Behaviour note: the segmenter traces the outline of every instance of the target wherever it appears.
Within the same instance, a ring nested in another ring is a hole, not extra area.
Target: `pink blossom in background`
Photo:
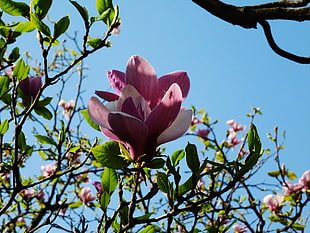
[[[203,138],[207,138],[210,132],[210,130],[206,129],[198,129],[197,131],[197,135]]]
[[[91,191],[89,187],[85,187],[83,188],[82,188],[78,195],[80,199],[81,199],[83,203],[87,203],[95,200],[97,198],[93,196]]]
[[[58,104],[58,106],[63,108],[64,109],[63,112],[64,117],[68,120],[71,116],[73,112],[75,105],[75,101],[73,100],[71,100],[68,102],[64,100],[60,100]]]
[[[193,115],[192,118],[191,123],[192,127],[194,125],[203,123],[200,119],[196,118],[198,117]]]
[[[285,181],[285,183],[282,188],[283,190],[284,195],[290,195],[297,192],[301,191],[303,189],[303,185],[299,183],[297,183],[295,184],[288,181]]]
[[[303,187],[303,189],[308,190],[310,187],[310,170],[307,170],[302,176],[299,180],[299,185],[300,183]]]
[[[100,182],[97,181],[93,183],[94,187],[96,188],[97,192],[99,195],[103,193],[103,188]]]
[[[54,174],[57,168],[57,167],[56,163],[51,163],[53,164],[44,165],[46,166],[41,166],[42,177],[43,176],[45,176],[46,177]]]
[[[234,224],[232,228],[234,229],[234,232],[242,233],[243,232],[247,232],[247,228],[243,227],[238,224],[235,224],[235,226]]]
[[[229,134],[227,138],[228,146],[233,147],[241,143],[242,141],[243,140],[239,140],[237,137],[237,133],[235,131],[229,130]]]
[[[30,197],[34,197],[35,195],[35,190],[31,189],[23,189],[21,192],[23,195],[30,198]]]
[[[246,127],[241,125],[241,124],[233,120],[229,120],[225,123],[228,125],[232,128],[232,130],[236,132],[243,131],[244,131]]]
[[[263,200],[263,201],[268,207],[272,212],[275,211],[281,207],[284,197],[283,195],[278,193],[279,194],[275,195],[270,194],[264,197]]]
[[[159,145],[176,139],[184,135],[190,125],[192,117],[192,110],[181,108],[181,104],[187,95],[189,90],[189,79],[186,73],[179,71],[165,75],[158,79],[152,66],[143,58],[139,56],[133,56],[129,60],[125,73],[115,70],[108,72],[108,78],[116,94],[103,91],[96,91],[97,95],[110,102],[104,105],[95,97],[91,98],[88,104],[88,108],[89,114],[93,121],[99,125],[103,133],[112,140],[122,143],[128,150],[133,161],[142,161],[151,160],[156,153],[156,149]]]

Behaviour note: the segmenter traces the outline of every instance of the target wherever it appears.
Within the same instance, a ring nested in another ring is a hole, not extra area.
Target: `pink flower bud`
[[[198,129],[197,132],[198,136],[203,138],[207,138],[210,132],[210,130],[206,129]]]
[[[44,165],[46,166],[41,166],[42,176],[45,176],[46,177],[54,174],[57,168],[57,167],[56,163],[51,163],[53,164]]]
[[[98,194],[102,194],[103,192],[103,188],[100,182],[97,181],[92,184],[95,186],[95,187],[98,193]]]
[[[234,232],[242,233],[243,232],[247,232],[247,229],[246,228],[239,225],[240,224],[236,224],[233,226]]]
[[[236,132],[240,131],[244,131],[246,127],[241,125],[241,124],[233,120],[230,120],[225,123],[230,126],[231,128],[232,126],[232,130]]]
[[[295,184],[292,183],[288,181],[285,181],[285,185],[284,183],[282,190],[283,188],[283,192],[285,196],[286,194],[287,196],[300,191],[303,189],[303,185],[299,183]]]
[[[266,196],[265,196],[263,200],[264,202],[268,207],[271,211],[276,211],[282,204],[284,197],[284,196],[280,194],[274,195],[270,194]]]
[[[78,195],[80,199],[81,199],[83,203],[87,203],[95,200],[97,198],[93,196],[92,197],[92,193],[89,187],[85,187],[83,188],[82,188]]]
[[[302,176],[299,180],[299,185],[300,183],[303,187],[303,189],[308,190],[310,187],[310,170],[307,170]]]

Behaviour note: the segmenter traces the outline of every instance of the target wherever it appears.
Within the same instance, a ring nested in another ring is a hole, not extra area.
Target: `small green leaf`
[[[161,172],[158,172],[157,175],[157,180],[158,188],[163,192],[167,194],[168,193],[170,193],[171,185],[166,174]]]
[[[8,119],[6,119],[0,123],[0,135],[3,135],[8,131],[9,127],[9,123]]]
[[[94,122],[93,122],[88,113],[88,109],[84,109],[86,110],[81,110],[80,112],[83,116],[88,124],[93,128],[99,131],[101,131],[98,125]]]
[[[10,82],[10,78],[6,76],[0,76],[0,97],[7,93],[8,92],[10,88],[9,86]]]
[[[103,41],[99,38],[93,38],[95,39],[88,40],[87,43],[89,45],[93,48],[96,48],[100,46],[102,42]]]
[[[171,157],[171,160],[174,167],[176,167],[179,163],[179,161],[183,159],[185,155],[185,153],[183,149],[179,150],[178,150],[173,153]]]
[[[10,55],[9,54],[9,59],[11,62],[15,62],[20,56],[19,49],[18,47],[15,47],[12,51]]]
[[[48,120],[51,120],[53,117],[52,113],[45,107],[42,107],[36,106],[35,109],[34,109],[37,114]]]
[[[68,28],[70,23],[70,19],[69,16],[66,16],[62,18],[56,23],[55,22],[54,29],[54,38],[56,38],[63,34],[63,33],[67,31]]]
[[[287,172],[286,174],[287,178],[290,178],[288,179],[293,180],[297,178],[296,174],[293,172]]]
[[[47,144],[57,146],[57,144],[51,137],[40,135],[36,134],[38,135],[34,135],[38,141],[39,142],[43,144]]]
[[[298,223],[294,223],[292,226],[292,229],[299,231],[303,231],[306,227],[305,225],[302,225]]]
[[[51,97],[47,97],[41,100],[37,103],[37,106],[42,107],[43,107],[49,104],[53,98]]]
[[[33,0],[32,3],[33,6],[35,11],[35,14],[39,16],[39,19],[43,19],[48,12],[49,8],[50,9],[52,2],[52,0]]]
[[[51,37],[51,33],[49,27],[44,23],[40,20],[38,16],[32,13],[30,13],[30,21],[32,22],[36,29],[44,34],[49,37]]]
[[[250,153],[256,154],[260,154],[261,150],[261,143],[260,138],[258,134],[258,132],[255,125],[252,123],[250,126],[250,128],[248,134],[248,146]]]
[[[190,177],[184,184],[180,185],[178,191],[178,195],[181,196],[185,194],[193,188],[193,186],[192,177]]]
[[[22,57],[21,59],[19,59],[15,67],[13,72],[13,76],[17,78],[20,82],[21,81],[27,77],[29,73],[30,67],[29,65],[26,65]]]
[[[99,202],[102,208],[105,209],[106,209],[110,202],[111,197],[110,196],[107,192],[103,192],[100,196]]]
[[[27,149],[26,139],[25,136],[23,132],[20,132],[19,136],[18,134],[18,148],[23,152],[27,151],[28,147]]]
[[[144,165],[144,167],[155,169],[158,169],[163,167],[165,163],[165,160],[160,158],[156,158]]]
[[[193,144],[188,143],[185,149],[186,155],[186,159],[188,167],[189,167],[193,174],[197,174],[199,171],[200,163],[199,161],[197,149],[195,145]]]
[[[117,174],[116,174],[115,170],[111,169],[107,167],[104,170],[101,181],[102,189],[103,187],[104,192],[107,192],[110,196],[113,193],[117,186],[118,182]]]
[[[118,143],[114,141],[108,141],[101,145],[98,145],[93,148],[92,147],[92,152],[96,159],[104,166],[114,169],[120,169],[129,165],[129,162],[123,157],[121,155],[120,149]]]
[[[154,233],[156,229],[156,226],[154,225],[149,225],[141,231],[138,233]]]
[[[83,205],[83,202],[82,201],[78,201],[70,204],[69,205],[68,207],[73,209],[78,208]]]
[[[83,7],[76,2],[77,1],[72,1],[70,0],[70,3],[74,5],[75,7],[79,12],[83,19],[85,24],[88,25],[88,21],[89,15],[87,10],[86,7]]]
[[[26,3],[22,2],[17,2],[9,0],[0,0],[0,6],[1,10],[2,10],[7,13],[14,16],[21,16],[28,17],[29,15],[30,9],[28,5]]]
[[[96,0],[96,8],[99,15],[101,15],[105,10],[109,8],[113,8],[112,0]]]
[[[277,177],[281,175],[281,173],[278,169],[277,171],[268,172],[267,174],[272,177]]]

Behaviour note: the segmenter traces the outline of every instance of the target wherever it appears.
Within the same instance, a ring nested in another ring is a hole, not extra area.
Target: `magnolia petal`
[[[157,93],[158,83],[156,73],[154,69],[149,62],[142,57],[140,56],[132,56],[129,60],[127,65],[126,72],[126,84],[129,84],[135,87],[137,90],[144,98],[148,104],[152,103],[156,101],[157,101]]]
[[[148,126],[149,132],[150,137],[157,138],[163,131],[169,127],[176,118],[180,110],[182,99],[182,94],[179,85],[175,83],[170,86],[170,87],[159,104],[153,109],[148,118],[146,121],[146,125]]]
[[[158,81],[158,92],[159,90],[158,96],[161,100],[162,97],[173,83],[177,83],[179,86],[182,92],[183,100],[187,97],[190,87],[190,80],[186,72],[182,71],[177,71],[165,75],[159,78]]]
[[[113,101],[118,100],[119,96],[113,93],[104,91],[95,91],[95,94],[105,100],[111,102],[109,101]]]
[[[95,97],[91,97],[91,98],[88,103],[88,111],[91,118],[95,123],[105,128],[110,128],[108,121],[108,115],[110,112],[110,110],[105,106],[101,103],[99,99]]]
[[[117,137],[118,136],[114,134],[111,130],[100,126],[100,128],[103,134],[110,139],[118,142],[123,142]]]
[[[133,101],[132,97],[128,97],[123,103],[121,111],[128,114],[133,116],[143,121],[143,119],[140,114],[137,110],[135,103]]]
[[[174,121],[165,131],[161,133],[157,140],[157,145],[159,145],[176,139],[184,135],[188,129],[191,123],[192,115],[192,110],[188,109],[184,110],[181,110],[178,115]]]
[[[135,160],[144,153],[148,132],[147,127],[143,121],[125,113],[117,112],[111,112],[108,117],[109,123],[113,132],[125,145],[129,144],[131,148],[130,148],[132,159]]]
[[[121,92],[125,85],[125,73],[120,71],[114,70],[110,70],[112,71],[108,71],[107,74],[108,79],[112,87],[116,92],[118,95]]]

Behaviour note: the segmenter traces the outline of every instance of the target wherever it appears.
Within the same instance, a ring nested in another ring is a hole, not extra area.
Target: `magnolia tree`
[[[107,72],[107,78],[115,92],[94,89],[94,96],[87,100],[83,95],[83,84],[86,79],[84,61],[88,56],[111,45],[109,39],[113,33],[118,33],[120,24],[119,9],[109,0],[96,0],[97,16],[91,16],[86,7],[75,1],[70,1],[73,10],[77,11],[82,19],[84,32],[81,38],[69,37],[64,34],[72,25],[68,15],[54,21],[47,18],[53,0],[34,0],[29,4],[7,0],[0,0],[1,13],[0,42],[1,59],[0,94],[1,107],[0,130],[0,208],[0,232],[56,232],[115,232],[296,232],[303,232],[307,221],[305,209],[309,201],[310,171],[305,171],[297,184],[289,181],[298,178],[280,162],[279,151],[284,148],[279,144],[277,127],[269,137],[275,146],[274,154],[263,148],[254,121],[255,116],[262,113],[255,107],[249,117],[249,129],[233,120],[227,122],[228,129],[219,140],[215,135],[216,121],[212,122],[204,110],[182,108],[182,104],[190,89],[190,78],[185,71],[176,71],[157,78],[155,70],[144,57],[134,55],[130,58],[124,71],[112,70]],[[41,57],[34,60],[28,51],[22,56],[16,42],[34,30],[41,50]],[[277,168],[267,174],[275,178],[273,183],[254,183],[253,177],[271,155],[275,158]],[[166,154],[163,144],[177,139],[185,134],[192,135],[204,150],[198,151],[196,144],[188,143],[171,154]],[[106,24],[106,31],[101,38],[92,38],[93,24]],[[67,90],[71,90],[73,76],[77,84],[73,100],[69,100],[64,97]],[[102,131],[102,138],[98,139],[89,137],[95,130]],[[63,38],[69,39],[73,43],[61,42]]]

